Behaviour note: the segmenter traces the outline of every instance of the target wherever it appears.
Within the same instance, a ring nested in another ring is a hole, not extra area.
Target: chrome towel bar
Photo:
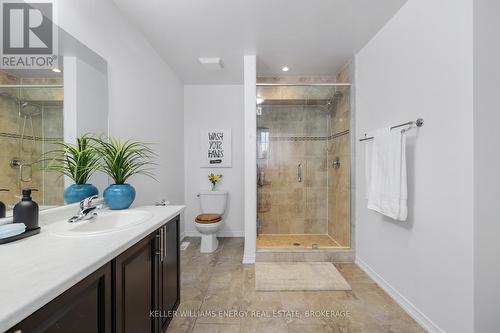
[[[424,122],[423,118],[419,118],[415,121],[411,121],[391,127],[390,129],[392,130],[400,127],[407,126],[415,125],[418,127],[422,127],[424,123]],[[360,139],[359,141],[365,141],[370,140],[375,138],[373,137],[366,137],[366,132],[365,134],[365,138]]]

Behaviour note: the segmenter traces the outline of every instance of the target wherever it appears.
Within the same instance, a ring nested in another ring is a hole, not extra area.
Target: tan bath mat
[[[308,291],[331,290],[351,290],[351,287],[332,263],[324,262],[259,262],[255,264],[255,282],[257,291]]]

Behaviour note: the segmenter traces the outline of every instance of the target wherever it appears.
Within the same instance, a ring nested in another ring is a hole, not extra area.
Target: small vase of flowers
[[[208,175],[208,178],[212,185],[211,190],[214,191],[215,191],[216,185],[221,179],[222,177],[222,175],[216,175],[212,173]]]

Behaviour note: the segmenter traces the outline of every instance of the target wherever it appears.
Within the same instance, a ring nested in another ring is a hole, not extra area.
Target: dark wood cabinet
[[[171,320],[170,312],[178,307],[180,300],[180,287],[179,216],[177,216],[99,269],[18,324],[8,331],[14,333],[40,332],[57,333],[93,333],[127,332],[156,333],[165,332]]]
[[[113,265],[114,281],[114,332],[120,333],[153,332],[153,326],[152,319],[149,314],[154,305],[154,294],[155,290],[154,285],[154,235],[150,235],[136,244],[116,258]]]
[[[112,306],[112,282],[111,263],[108,263],[78,283],[66,292],[59,296],[8,331],[14,333],[40,332],[55,333],[87,333],[92,332],[107,333],[112,332],[112,318],[111,314]]]
[[[114,332],[121,333],[149,332],[156,333],[164,332],[171,321],[171,311],[176,309],[180,301],[180,254],[179,215],[162,226],[152,234],[142,240],[116,258],[113,265],[115,287],[114,298]]]
[[[179,260],[180,256],[179,251],[180,247],[179,226],[179,217],[177,217],[169,223],[163,226],[164,231],[162,233],[164,238],[163,243],[163,257],[158,257],[159,265],[158,280],[159,300],[158,304],[161,315],[159,318],[159,322],[160,332],[165,331],[172,318],[169,312],[177,308],[180,300],[180,264]]]

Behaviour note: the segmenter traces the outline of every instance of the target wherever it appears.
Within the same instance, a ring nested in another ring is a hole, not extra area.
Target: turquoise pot
[[[103,194],[104,199],[109,208],[114,210],[128,209],[133,202],[135,198],[136,192],[133,186],[126,184],[113,184],[106,188]]]
[[[67,187],[64,191],[64,200],[66,204],[70,204],[79,202],[89,197],[94,196],[99,194],[98,189],[94,185],[90,184],[74,184]]]

